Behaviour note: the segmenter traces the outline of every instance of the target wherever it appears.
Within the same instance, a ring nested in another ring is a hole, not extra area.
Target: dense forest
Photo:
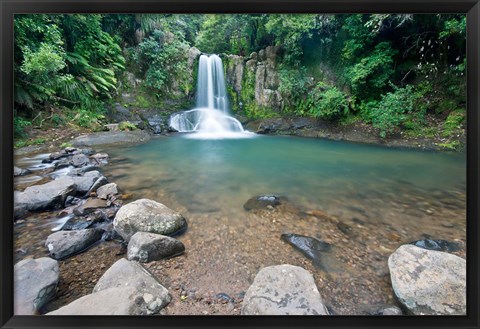
[[[122,93],[135,91],[135,97],[130,106],[170,112],[186,109],[194,103],[195,75],[189,63],[189,50],[195,46],[200,52],[221,54],[229,66],[229,56],[236,55],[246,62],[269,47],[276,50],[275,68],[276,90],[281,101],[275,107],[255,103],[255,78],[244,72],[242,92],[229,87],[233,113],[249,120],[274,117],[311,117],[341,125],[362,122],[375,128],[381,138],[386,138],[400,131],[410,135],[444,137],[448,147],[458,148],[458,141],[448,139],[459,133],[465,125],[466,107],[466,15],[361,14],[349,15],[279,15],[275,14],[195,15],[102,15],[98,14],[50,15],[31,15],[17,15],[15,21],[15,114],[14,118],[16,145],[21,146],[45,141],[28,139],[28,130],[34,127],[42,129],[72,125],[100,131],[105,122],[106,109],[116,103],[122,103]]]

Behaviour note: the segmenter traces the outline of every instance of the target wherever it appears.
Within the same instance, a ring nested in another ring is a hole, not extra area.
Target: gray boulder
[[[112,288],[104,290],[84,296],[61,308],[55,311],[47,313],[47,315],[144,315],[153,314],[158,312],[154,312],[156,308],[149,309],[150,301],[148,294],[143,295],[136,289],[132,287],[120,287],[118,288]]]
[[[59,277],[59,266],[57,261],[47,257],[35,259],[25,259],[14,265],[14,315],[34,315],[38,310],[55,296]]]
[[[75,194],[76,190],[75,180],[71,177],[65,176],[45,184],[28,187],[22,192],[16,191],[14,193],[15,204],[20,207],[24,206],[28,210],[35,210],[58,209],[63,207],[65,200],[67,196]]]
[[[103,165],[108,164],[108,161],[109,157],[107,153],[97,153],[91,156],[95,163],[99,165]]]
[[[133,144],[137,144],[147,142],[151,138],[149,134],[142,130],[137,130],[133,131],[127,131],[105,132],[100,132],[87,135],[79,136],[72,140],[72,144],[77,147],[98,145],[121,144],[129,145]]]
[[[128,242],[131,236],[137,232],[148,232],[171,236],[184,231],[187,227],[187,223],[184,217],[180,214],[174,211],[162,204],[152,200],[146,199],[139,199],[120,208],[116,215],[113,223],[116,231]]]
[[[272,266],[261,269],[255,278],[253,283],[246,292],[243,303],[241,313],[243,315],[329,315],[328,311],[315,284],[313,277],[310,273],[301,267],[285,264],[281,265]]]
[[[393,290],[400,303],[412,314],[417,315],[466,315],[466,261],[457,256],[443,252],[428,250],[411,245],[402,245],[389,257],[388,262]]]
[[[103,176],[99,171],[93,170],[95,171],[90,171],[86,172],[83,176],[72,176],[76,186],[76,190],[80,193],[85,193],[90,190],[90,189],[97,180]]]
[[[70,162],[73,166],[78,167],[82,167],[89,164],[90,163],[89,160],[88,156],[84,154],[75,154],[70,160]]]
[[[113,264],[104,274],[99,280],[93,290],[93,293],[106,290],[113,288],[133,288],[143,297],[147,304],[147,308],[152,312],[155,313],[165,306],[171,301],[171,297],[166,288],[162,285],[142,266],[138,263],[129,261],[122,258]]]
[[[88,198],[86,202],[77,207],[73,211],[75,215],[80,216],[87,215],[93,212],[99,208],[107,208],[108,206],[106,201],[101,199],[95,198]]]
[[[141,232],[136,232],[131,238],[128,244],[128,260],[133,260],[145,263],[153,261],[176,256],[185,252],[185,248],[182,242],[170,237],[153,233]]]
[[[117,184],[113,183],[109,183],[98,188],[96,192],[97,193],[97,197],[103,199],[107,199],[111,196],[118,194]]]
[[[103,232],[102,230],[94,229],[82,229],[84,230],[66,231],[61,231],[53,233],[47,237],[45,245],[48,249],[52,258],[60,260],[85,250],[93,244],[101,239]]]
[[[14,176],[22,176],[30,173],[30,170],[21,168],[14,166]]]

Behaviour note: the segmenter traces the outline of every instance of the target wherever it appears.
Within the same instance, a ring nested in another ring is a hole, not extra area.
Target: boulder
[[[401,309],[397,306],[393,305],[385,305],[381,307],[376,309],[375,311],[371,313],[371,315],[382,316],[399,316],[403,315],[403,313]]]
[[[23,192],[15,191],[14,194],[14,198],[16,206],[24,206],[27,210],[34,211],[38,210],[57,209],[63,207],[65,200],[67,196],[75,194],[76,190],[75,182],[72,177],[64,176],[45,184],[36,185],[26,188]]]
[[[47,257],[35,259],[25,259],[14,265],[14,315],[34,315],[38,310],[55,296],[57,286],[59,279],[59,266],[57,261]]]
[[[244,205],[243,207],[247,210],[260,209],[266,208],[268,206],[273,206],[273,207],[281,204],[280,199],[280,198],[274,195],[264,195],[262,196],[258,196],[250,198]]]
[[[98,281],[93,290],[94,293],[107,290],[113,288],[133,288],[142,296],[144,296],[150,310],[155,313],[165,306],[171,301],[171,297],[166,288],[162,285],[142,266],[138,263],[127,260],[123,258],[113,264],[103,275]]]
[[[102,177],[99,177],[88,191],[87,190],[86,196],[90,195],[90,193],[94,192],[100,187],[108,183],[108,181],[105,176],[100,176]]]
[[[106,132],[101,132],[84,135],[79,136],[72,140],[72,144],[77,147],[99,145],[107,145],[120,144],[129,145],[142,143],[147,142],[151,138],[149,134],[142,130],[137,130],[133,131],[128,131]]]
[[[81,216],[89,214],[93,212],[99,208],[107,208],[108,206],[106,201],[101,199],[95,198],[88,198],[86,202],[74,209],[74,214],[78,216]]]
[[[76,167],[82,167],[89,164],[89,159],[87,155],[83,154],[74,154],[70,160],[70,162],[71,164]]]
[[[61,231],[53,233],[47,237],[45,245],[48,249],[52,258],[59,260],[63,259],[85,250],[101,239],[104,230],[94,229],[81,229],[83,230],[67,231]]]
[[[411,314],[418,315],[466,315],[466,261],[460,257],[444,252],[428,250],[411,245],[402,245],[389,257],[388,262],[393,290],[398,300]]]
[[[30,170],[21,168],[14,166],[14,176],[21,176],[26,175],[30,173]]]
[[[83,176],[71,176],[74,181],[76,186],[76,190],[80,193],[85,193],[89,191],[90,189],[99,178],[103,177],[103,176],[99,171],[93,170],[95,171],[90,171],[86,172]]]
[[[91,156],[91,157],[94,161],[96,163],[99,165],[103,165],[108,164],[108,161],[109,157],[107,153],[97,153]]]
[[[245,294],[241,312],[242,315],[329,315],[328,311],[315,284],[313,277],[310,273],[301,267],[286,264],[266,267],[259,271],[252,284]]]
[[[47,313],[47,315],[146,315],[158,313],[157,307],[153,306],[150,310],[150,294],[140,294],[138,290],[132,287],[120,287],[118,288],[112,288],[104,290],[84,296],[57,310]]]
[[[120,208],[115,217],[114,222],[115,229],[127,242],[131,236],[137,232],[148,232],[171,236],[183,232],[187,227],[187,223],[184,217],[179,213],[174,211],[162,204],[152,200],[146,199],[139,199]]]
[[[118,194],[117,184],[113,183],[109,183],[98,188],[96,192],[97,193],[97,197],[103,199],[107,199],[111,196]]]
[[[185,248],[182,242],[170,237],[153,233],[141,232],[136,232],[130,239],[128,246],[128,260],[133,260],[145,263],[166,258],[168,258],[183,254]]]

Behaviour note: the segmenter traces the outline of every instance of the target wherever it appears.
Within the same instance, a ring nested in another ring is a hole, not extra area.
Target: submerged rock
[[[181,254],[186,250],[182,242],[170,237],[152,233],[142,232],[136,232],[131,238],[128,244],[128,260],[133,260],[145,263],[153,261],[176,256]]]
[[[451,252],[455,252],[461,250],[461,245],[457,243],[444,240],[423,239],[425,240],[420,240],[412,242],[410,244],[423,249],[439,251]]]
[[[444,252],[428,250],[411,245],[402,245],[389,257],[388,262],[393,290],[400,303],[412,314],[417,315],[466,315],[466,261],[460,257]]]
[[[59,277],[59,266],[57,261],[47,257],[35,259],[27,258],[14,265],[14,315],[31,315],[36,314],[38,310],[55,296]]]
[[[84,230],[66,231],[62,231],[56,232],[48,236],[45,245],[48,249],[52,258],[59,260],[63,259],[85,250],[101,239],[104,230],[94,229],[82,229]]]
[[[327,252],[331,250],[331,245],[328,243],[319,240],[315,238],[301,235],[293,234],[282,234],[281,237],[282,240],[292,245],[295,249],[299,250],[302,254],[313,261],[314,265],[322,267],[322,263],[321,260],[322,256],[322,252]]]
[[[285,264],[262,268],[259,272],[244,297],[241,313],[243,315],[329,315],[328,311],[315,284],[313,277],[310,273],[301,267]]]
[[[120,208],[115,217],[114,222],[115,229],[127,242],[135,232],[148,232],[171,236],[183,232],[187,227],[187,223],[184,217],[179,213],[174,211],[162,204],[152,200],[146,199],[139,199]]]
[[[264,195],[262,196],[258,196],[250,198],[244,205],[244,209],[248,210],[259,209],[268,208],[266,207],[270,206],[274,207],[281,204],[280,199],[278,196],[272,195]]]
[[[14,191],[14,196],[15,204],[20,207],[24,206],[26,209],[32,211],[54,209],[58,209],[63,207],[65,200],[67,196],[75,194],[76,190],[75,182],[72,177],[64,176],[45,184],[27,187],[23,192]]]

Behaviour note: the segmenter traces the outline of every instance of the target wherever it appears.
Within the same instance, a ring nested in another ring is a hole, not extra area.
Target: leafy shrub
[[[135,130],[138,128],[134,124],[128,121],[122,121],[121,123],[120,121],[118,128],[123,131],[130,131]]]
[[[443,124],[443,128],[442,135],[444,137],[449,137],[453,135],[462,128],[462,126],[465,120],[465,111],[460,109],[451,112]]]
[[[101,124],[101,119],[102,121],[105,117],[100,111],[100,110],[93,111],[89,109],[79,109],[76,115],[74,116],[72,121],[73,121],[80,126],[86,128],[91,128],[94,130],[98,128]]]
[[[25,127],[30,126],[31,124],[31,122],[19,116],[15,115],[14,118],[14,137],[19,138],[25,137],[25,130],[24,132]]]
[[[337,87],[328,86],[320,82],[309,95],[307,99],[308,103],[308,111],[313,117],[329,120],[333,120],[345,116],[349,113],[349,104],[345,94],[336,88]]]
[[[426,107],[421,101],[423,97],[423,93],[414,91],[414,86],[408,84],[406,87],[400,88],[394,86],[394,91],[383,95],[378,104],[370,109],[370,116],[374,127],[378,128],[380,131],[380,135],[383,139],[388,135],[394,132],[395,128],[410,121],[416,121],[418,122],[423,120]]]

